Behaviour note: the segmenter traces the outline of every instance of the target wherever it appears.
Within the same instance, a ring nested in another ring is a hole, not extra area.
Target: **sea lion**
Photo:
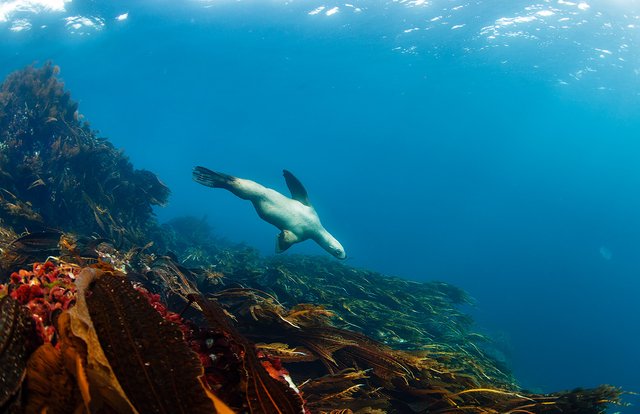
[[[323,226],[315,210],[309,201],[307,192],[299,180],[287,170],[282,170],[287,185],[291,193],[291,199],[275,190],[263,186],[253,181],[239,178],[212,171],[204,167],[196,166],[193,171],[193,178],[196,182],[209,187],[226,189],[242,199],[251,201],[259,217],[281,230],[276,240],[276,252],[280,254],[296,243],[311,239],[338,259],[346,259],[346,254],[344,248]]]

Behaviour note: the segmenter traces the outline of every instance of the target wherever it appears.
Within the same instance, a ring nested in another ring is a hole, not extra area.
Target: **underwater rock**
[[[163,205],[167,202],[170,191],[153,173],[143,170],[135,170],[123,153],[91,129],[78,113],[78,107],[57,77],[59,68],[48,63],[40,68],[31,66],[9,75],[0,87],[0,219],[12,227],[34,231],[54,228],[86,235],[98,234],[129,246],[140,243],[156,225],[152,209],[152,205]]]

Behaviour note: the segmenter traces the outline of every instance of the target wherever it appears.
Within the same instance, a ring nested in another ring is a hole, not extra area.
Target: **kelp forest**
[[[472,301],[463,290],[442,282],[419,283],[348,266],[331,258],[294,255],[264,257],[248,246],[235,245],[217,237],[205,220],[184,216],[160,225],[153,214],[153,207],[167,204],[171,191],[150,171],[135,169],[124,153],[89,127],[60,80],[57,67],[49,63],[41,67],[31,66],[7,76],[0,89],[0,413],[247,413],[258,414],[331,413],[335,414],[414,413],[596,414],[620,403],[621,389],[607,385],[538,395],[521,388],[505,363],[492,352],[492,339],[475,332],[472,320],[462,309]]]

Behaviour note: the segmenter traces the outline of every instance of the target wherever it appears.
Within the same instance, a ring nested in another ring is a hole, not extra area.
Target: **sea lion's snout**
[[[341,246],[336,246],[331,248],[331,254],[337,258],[343,260],[347,258],[346,252],[344,250]]]
[[[322,237],[319,239],[317,239],[318,244],[322,247],[333,256],[339,259],[344,260],[347,256],[345,251],[343,247],[339,241],[329,233],[326,230],[322,229]]]

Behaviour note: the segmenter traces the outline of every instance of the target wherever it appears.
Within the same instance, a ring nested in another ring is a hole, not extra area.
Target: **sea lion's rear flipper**
[[[276,253],[282,253],[298,241],[298,237],[295,234],[288,230],[284,230],[276,237]]]
[[[232,176],[210,170],[204,167],[196,166],[193,171],[193,179],[197,182],[201,184],[209,187],[218,188],[223,188],[232,191],[234,190],[234,183],[236,180],[236,178]]]
[[[285,178],[286,183],[291,193],[293,199],[298,201],[307,206],[311,207],[311,204],[308,198],[307,191],[301,183],[292,173],[287,170],[283,170],[283,174]]]

